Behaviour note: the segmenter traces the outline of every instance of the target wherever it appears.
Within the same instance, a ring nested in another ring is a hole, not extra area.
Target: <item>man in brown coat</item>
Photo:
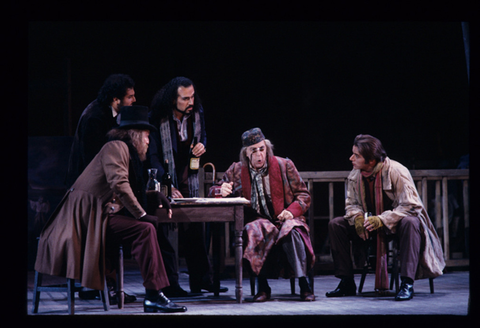
[[[315,297],[307,278],[307,271],[313,268],[315,257],[309,234],[309,229],[304,216],[310,205],[311,196],[294,164],[291,160],[273,155],[273,147],[270,141],[266,139],[259,128],[254,128],[245,132],[242,136],[243,147],[241,151],[240,162],[233,163],[225,173],[221,181],[215,186],[211,187],[209,194],[214,195],[216,189],[221,191],[223,198],[231,195],[244,197],[250,200],[252,209],[246,212],[246,224],[244,228],[245,246],[243,257],[248,260],[253,272],[258,276],[258,291],[253,300],[257,302],[263,302],[271,298],[271,290],[267,281],[267,275],[277,275],[279,268],[284,270],[283,277],[299,277],[301,300],[306,301],[314,301]],[[284,265],[276,265],[277,255],[285,260]]]
[[[326,293],[327,297],[353,296],[357,293],[353,275],[353,266],[350,254],[350,240],[353,241],[354,248],[362,253],[365,240],[369,239],[369,235],[375,235],[378,231],[384,234],[390,239],[395,237],[398,241],[400,256],[400,273],[402,281],[400,289],[396,296],[395,301],[404,301],[409,300],[414,296],[413,285],[415,279],[432,278],[440,276],[445,265],[441,243],[435,229],[421,201],[410,173],[406,167],[388,157],[380,140],[372,136],[360,134],[355,138],[350,159],[354,168],[348,176],[348,187],[345,208],[346,213],[344,217],[337,217],[329,222],[329,234],[335,271],[335,276],[342,279],[335,290]],[[369,212],[373,214],[366,219],[364,214]],[[364,263],[355,263],[360,266]]]
[[[108,135],[111,141],[106,143],[67,192],[41,233],[35,268],[38,272],[80,280],[82,286],[99,290],[103,289],[106,270],[105,259],[106,243],[115,241],[131,245],[131,253],[138,263],[146,291],[144,306],[144,312],[185,312],[187,307],[175,305],[160,291],[169,285],[156,235],[157,217],[146,213],[147,201],[146,186],[143,178],[142,163],[146,158],[149,141],[149,132],[156,128],[148,123],[148,108],[143,106],[124,106],[121,111],[121,119],[119,127],[111,130]],[[148,206],[159,207],[165,206],[171,218],[170,202],[158,191],[148,198]]]

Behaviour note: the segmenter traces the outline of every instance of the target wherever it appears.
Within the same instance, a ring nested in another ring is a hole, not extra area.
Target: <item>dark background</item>
[[[292,158],[300,171],[351,170],[349,158],[354,137],[361,133],[371,134],[382,140],[389,156],[412,169],[456,168],[462,155],[469,153],[469,81],[464,40],[461,22],[268,22],[30,22],[28,28],[28,136],[73,136],[80,113],[94,99],[107,76],[114,73],[129,74],[135,81],[137,104],[149,106],[154,93],[175,76],[186,76],[193,80],[205,108],[207,131],[207,151],[201,163],[213,162],[218,171],[225,171],[232,162],[237,160],[241,145],[240,136],[246,130],[258,125],[275,146],[275,155]]]

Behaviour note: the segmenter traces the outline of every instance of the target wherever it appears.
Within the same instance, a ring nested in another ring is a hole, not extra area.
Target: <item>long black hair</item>
[[[201,101],[196,88],[192,81],[185,77],[179,76],[181,77],[176,77],[171,80],[158,91],[155,95],[151,103],[150,108],[150,123],[154,125],[154,126],[158,126],[161,120],[169,115],[171,115],[172,111],[176,105],[175,102],[178,96],[178,88],[181,86],[186,88],[187,87],[193,86],[195,90],[195,99],[193,108],[193,112],[199,111],[201,107]]]

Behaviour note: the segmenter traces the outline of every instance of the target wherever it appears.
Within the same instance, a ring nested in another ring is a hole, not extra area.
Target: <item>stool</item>
[[[38,309],[40,300],[40,294],[42,291],[51,292],[66,292],[67,294],[68,314],[74,315],[74,310],[75,292],[81,291],[82,287],[78,284],[75,284],[75,279],[66,278],[66,284],[42,286],[43,278],[43,274],[39,272],[35,271],[35,279],[34,284],[32,313],[38,313]],[[121,244],[119,247],[117,278],[117,285],[118,307],[119,309],[123,309],[124,305],[124,299],[123,278],[124,274],[123,255],[123,247]],[[106,278],[104,284],[104,289],[99,291],[100,297],[105,311],[109,311],[110,307],[108,295],[108,288]]]

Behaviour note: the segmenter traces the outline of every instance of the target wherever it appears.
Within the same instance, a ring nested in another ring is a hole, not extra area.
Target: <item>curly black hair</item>
[[[128,89],[134,88],[135,83],[131,77],[127,75],[123,74],[111,74],[105,81],[100,89],[97,97],[97,101],[103,106],[108,106],[112,102],[114,98],[122,99],[126,94]]]
[[[193,86],[195,90],[195,99],[193,108],[193,112],[198,111],[201,107],[201,101],[197,91],[193,82],[189,79],[185,77],[179,76],[181,77],[176,77],[171,80],[158,91],[155,95],[151,103],[150,110],[151,123],[157,126],[160,122],[160,120],[166,117],[171,113],[174,108],[176,100],[178,96],[178,89],[180,86],[184,87],[188,87]]]

